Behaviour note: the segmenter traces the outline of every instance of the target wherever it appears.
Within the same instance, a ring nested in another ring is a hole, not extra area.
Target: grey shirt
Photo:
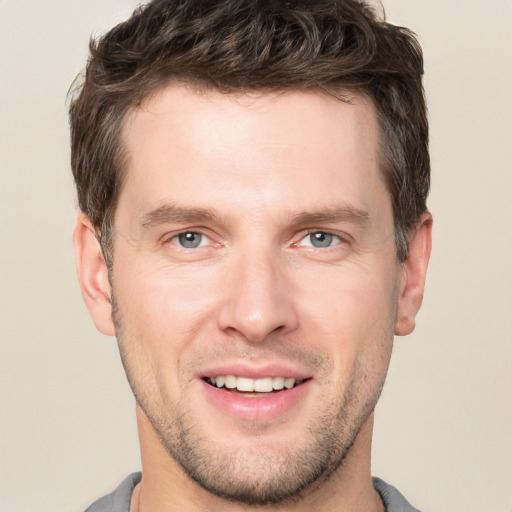
[[[116,490],[93,503],[85,512],[129,512],[131,496],[135,487],[141,480],[142,475],[140,473],[134,473],[125,478]],[[411,506],[408,502],[397,489],[378,478],[373,478],[373,485],[375,489],[379,494],[385,506],[386,512],[419,512],[419,510]]]

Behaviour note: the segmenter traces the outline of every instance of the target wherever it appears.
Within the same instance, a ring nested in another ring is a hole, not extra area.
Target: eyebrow
[[[298,225],[320,224],[346,222],[361,228],[367,227],[370,221],[370,216],[367,211],[347,205],[337,207],[324,209],[323,210],[308,212],[302,212],[296,215],[292,216],[292,222]]]
[[[197,223],[207,221],[219,222],[220,216],[214,209],[206,208],[188,208],[180,207],[174,204],[166,204],[155,209],[145,214],[141,220],[141,226],[143,230],[170,223],[184,224],[189,223]],[[291,216],[290,220],[292,224],[301,226],[306,225],[314,225],[344,222],[352,224],[358,227],[363,228],[369,224],[370,216],[367,211],[347,205],[337,207],[322,209],[317,211],[305,212],[301,212]]]
[[[201,222],[206,220],[211,221],[219,221],[219,216],[213,209],[193,208],[185,208],[172,204],[166,204],[147,213],[141,218],[141,225],[142,229],[146,229],[157,226],[169,223],[192,223]]]

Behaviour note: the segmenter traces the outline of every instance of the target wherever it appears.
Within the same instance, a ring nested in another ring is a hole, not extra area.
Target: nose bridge
[[[229,276],[230,282],[227,287],[228,295],[219,314],[219,327],[225,330],[235,330],[246,339],[252,342],[262,341],[271,333],[279,329],[283,332],[296,328],[297,318],[289,293],[290,289],[287,285],[288,278],[284,263],[270,248],[250,246],[238,254],[232,263]]]

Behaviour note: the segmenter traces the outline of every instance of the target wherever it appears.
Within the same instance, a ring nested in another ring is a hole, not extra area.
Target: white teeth
[[[254,391],[255,383],[254,379],[246,378],[242,377],[238,377],[236,386],[237,390],[241,391],[250,392]]]
[[[235,389],[237,386],[237,378],[234,376],[233,376],[230,375],[225,377],[225,384],[226,388],[231,389]]]
[[[274,376],[272,385],[274,390],[281,390],[284,388],[284,384],[285,380],[283,377],[275,377]]]
[[[254,383],[254,391],[259,392],[271,392],[273,389],[273,379],[270,377],[266,378],[255,379]]]
[[[295,378],[273,377],[269,377],[254,379],[243,377],[238,377],[231,375],[223,376],[210,377],[209,380],[211,384],[219,388],[225,387],[229,389],[236,389],[243,392],[249,392],[268,393],[274,390],[290,389],[294,387],[296,383]],[[302,381],[298,381],[299,385]]]
[[[292,389],[295,384],[295,379],[291,378],[288,378],[284,380],[284,386],[288,389]]]

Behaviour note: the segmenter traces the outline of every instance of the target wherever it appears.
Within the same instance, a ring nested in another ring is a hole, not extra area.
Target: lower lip
[[[312,380],[308,380],[297,386],[291,389],[272,393],[249,396],[228,391],[224,388],[216,388],[200,380],[204,392],[211,403],[226,414],[243,420],[252,421],[265,421],[278,418],[288,413],[302,400],[303,400],[311,388]]]

